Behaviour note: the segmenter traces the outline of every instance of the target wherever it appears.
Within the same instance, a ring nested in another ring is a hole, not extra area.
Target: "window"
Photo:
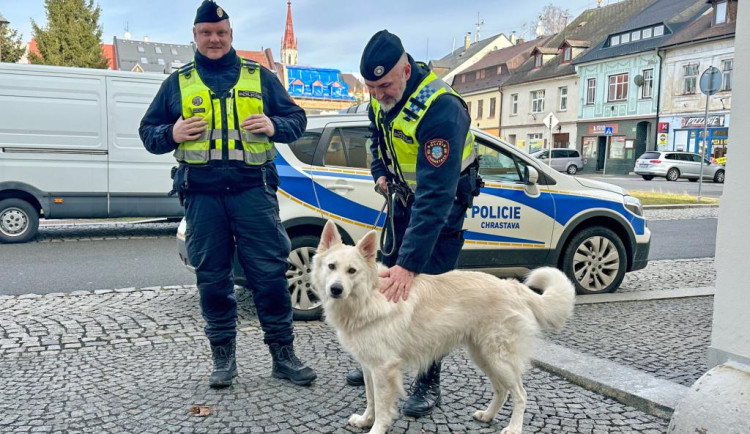
[[[534,67],[537,68],[541,67],[543,62],[542,63],[543,58],[541,53],[537,53],[535,56],[535,63]]]
[[[302,162],[306,164],[313,164],[313,158],[322,134],[322,130],[315,130],[311,129],[304,132],[300,138],[290,144],[289,146],[295,156]]]
[[[367,169],[371,160],[369,150],[370,141],[368,128],[364,127],[352,127],[350,128],[342,128],[333,133],[330,139],[327,150],[324,156],[323,164],[327,166],[336,166]]]
[[[475,75],[475,79],[479,79],[481,78],[480,76],[480,72],[482,71],[476,71]]]
[[[544,142],[542,133],[527,134],[529,149],[529,153],[535,152],[541,150],[543,147]]]
[[[620,36],[618,35],[614,35],[616,36],[612,36],[610,40],[610,46],[615,46],[620,44]]]
[[[483,100],[478,100],[477,103],[477,119],[481,119],[483,116]]]
[[[502,66],[498,66],[497,69],[497,75],[501,75],[502,73]]]
[[[653,34],[653,30],[652,28],[642,29],[642,35],[643,39],[651,38]]]
[[[695,94],[696,90],[697,80],[699,65],[698,63],[692,63],[683,66],[683,94]]]
[[[627,99],[628,89],[628,73],[620,74],[609,76],[609,83],[608,96],[607,101],[621,101]]]
[[[566,87],[560,87],[559,90],[559,111],[565,111],[567,110],[568,88]]]
[[[141,53],[144,53],[145,52],[145,48],[141,45],[138,45],[137,47],[137,51]]]
[[[544,104],[545,90],[539,90],[530,92],[531,102],[531,113],[540,113],[544,111]]]
[[[659,26],[655,26],[653,32],[654,37],[656,37],[664,35],[664,26],[662,25],[657,25]]]
[[[461,83],[465,83],[466,79],[466,75],[464,74],[462,74],[461,77]]]
[[[624,33],[626,34],[621,34],[620,39],[621,37],[621,43],[625,44],[626,43],[630,42],[630,33]]]
[[[731,90],[732,86],[732,77],[733,63],[733,59],[722,60],[722,70],[723,74],[722,85],[721,90],[726,91]]]
[[[171,54],[176,56],[178,53],[176,48],[171,48]]]
[[[162,50],[161,47],[157,46],[155,46],[155,53],[160,54],[162,54]]]
[[[479,173],[483,179],[502,182],[520,183],[523,179],[523,175],[526,165],[524,161],[503,150],[498,149],[487,145],[478,139],[477,142],[477,150],[479,157]]]
[[[518,111],[518,94],[512,94],[511,96],[511,100],[510,104],[511,106],[510,111],[511,115],[517,115]]]
[[[636,31],[631,32],[630,37],[633,42],[637,41],[641,39],[641,32],[640,30],[636,30]]]
[[[641,89],[641,98],[647,99],[653,97],[653,69],[647,69],[642,71],[643,83]]]
[[[467,109],[469,113],[470,117],[474,118],[473,117],[472,110],[472,103],[471,101],[467,101],[466,103],[467,105]]]
[[[165,65],[165,60],[162,58],[158,58],[157,61],[158,64],[161,65]]]
[[[496,98],[492,97],[494,98],[490,98],[489,103],[489,118],[494,118],[495,116]]]
[[[563,62],[570,62],[572,59],[572,49],[570,46],[566,46],[564,49],[563,54]]]
[[[140,61],[143,64],[147,64],[149,63],[147,58],[146,57],[142,57],[141,56]]]
[[[723,1],[716,4],[715,15],[715,24],[722,24],[727,22],[727,2]]]
[[[594,78],[590,78],[587,80],[586,99],[586,104],[593,104],[595,103],[596,93],[596,79]]]

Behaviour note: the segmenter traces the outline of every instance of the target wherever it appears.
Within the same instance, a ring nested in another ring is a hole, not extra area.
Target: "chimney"
[[[143,41],[145,42],[149,42],[149,38],[148,36],[144,36]]]
[[[464,47],[465,51],[469,49],[471,45],[471,32],[467,32],[464,42]]]
[[[511,45],[516,45],[517,41],[516,35],[516,31],[514,29],[511,34],[510,41]]]

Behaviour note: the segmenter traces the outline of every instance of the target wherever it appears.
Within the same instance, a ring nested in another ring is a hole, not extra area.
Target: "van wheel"
[[[697,182],[698,180],[698,178],[689,178],[689,181],[692,182]]]
[[[571,164],[567,169],[566,172],[570,175],[574,175],[577,173],[578,169],[576,165],[575,164]]]
[[[565,249],[562,264],[563,271],[574,283],[578,294],[593,294],[614,292],[620,285],[624,277],[627,266],[627,258],[624,246],[618,235],[611,230],[603,227],[595,226],[580,231],[572,238]]]
[[[666,175],[666,179],[669,181],[677,181],[679,177],[680,173],[680,171],[676,168],[673,168],[669,169]]]
[[[713,180],[714,183],[724,183],[725,177],[725,172],[724,170],[720,170],[715,173]]]
[[[291,243],[291,250],[288,260],[290,266],[286,273],[293,311],[293,317],[295,321],[305,321],[320,320],[323,310],[321,297],[313,286],[311,279],[311,261],[315,253],[320,240],[319,236],[302,235],[292,238]]]
[[[642,178],[647,181],[649,181],[653,179],[655,177],[652,175],[642,175]]]
[[[31,204],[23,200],[15,198],[0,200],[0,242],[5,243],[22,243],[27,241],[34,237],[37,233],[39,222],[39,217],[38,213]]]

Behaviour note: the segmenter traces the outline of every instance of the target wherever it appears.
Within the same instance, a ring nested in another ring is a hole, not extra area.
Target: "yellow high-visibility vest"
[[[390,124],[385,124],[385,115],[376,99],[371,98],[371,104],[376,120],[376,125],[383,133],[389,152],[395,151],[395,156],[405,181],[414,189],[416,188],[416,170],[417,160],[420,144],[417,140],[416,133],[419,124],[427,111],[436,98],[447,92],[460,97],[451,87],[431,71],[422,81],[408,99],[404,106]],[[470,129],[467,134],[462,153],[461,172],[475,161],[474,136]],[[389,157],[394,160],[393,156]]]
[[[184,119],[196,116],[202,117],[208,124],[207,128],[199,139],[180,143],[174,154],[177,161],[188,164],[205,164],[212,160],[222,160],[223,150],[226,146],[229,160],[244,161],[247,165],[256,166],[273,160],[276,154],[275,146],[266,135],[251,133],[241,128],[240,124],[249,114],[263,114],[263,105],[260,66],[256,63],[246,59],[240,59],[241,64],[239,81],[228,93],[223,105],[220,96],[214,94],[202,81],[193,62],[182,67],[178,72],[182,106],[182,115]]]

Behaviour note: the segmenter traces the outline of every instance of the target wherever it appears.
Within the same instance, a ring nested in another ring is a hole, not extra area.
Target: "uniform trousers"
[[[237,305],[232,274],[232,266],[235,249],[253,296],[258,316],[264,335],[264,342],[285,345],[293,342],[292,310],[286,275],[290,246],[290,241],[281,223],[275,189],[270,186],[259,186],[233,193],[214,193],[188,192],[185,198],[186,236],[186,245],[188,257],[196,272],[202,315],[206,322],[205,332],[212,345],[222,345],[236,336]]]

